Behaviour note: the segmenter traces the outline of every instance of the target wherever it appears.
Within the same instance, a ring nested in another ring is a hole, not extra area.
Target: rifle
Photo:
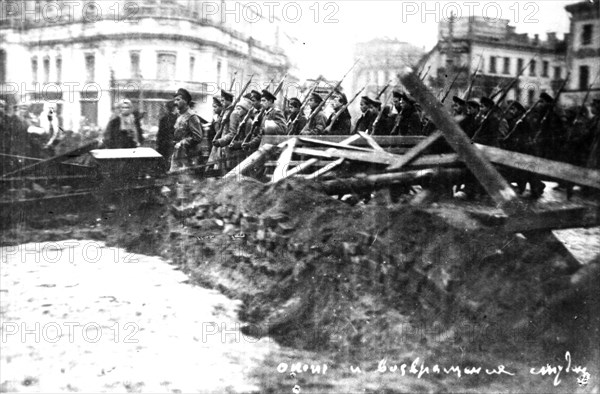
[[[303,114],[309,99],[318,86],[321,80],[320,76],[316,81],[315,83],[303,100],[297,116],[296,117],[292,122],[287,124],[287,125],[290,130],[286,135],[290,135],[291,131],[293,131],[301,115]],[[290,125],[292,126],[290,129]]]
[[[378,100],[385,92],[389,87],[391,85],[391,81],[389,81],[387,85],[385,85],[383,89],[379,92],[375,99],[376,100]]]
[[[238,71],[234,72],[229,90],[230,91],[232,90],[235,85],[236,78],[237,72]]]
[[[464,69],[458,70],[452,82],[446,91],[442,99],[441,98],[441,103],[443,104],[450,93],[456,81]]]
[[[249,136],[254,135],[255,129],[259,126],[263,116],[264,116],[265,110],[266,109],[262,108],[258,115],[254,119],[249,133],[245,137],[242,143],[247,143]],[[275,97],[282,90],[284,82],[287,77],[287,74],[285,74],[273,93]],[[240,128],[238,128],[236,135],[232,141],[233,142],[241,130],[242,124],[240,124]]]
[[[581,115],[581,108],[586,106],[586,103],[589,97],[592,87],[593,86],[600,75],[600,72],[589,86],[583,100],[581,105],[578,109],[577,115],[576,116],[571,126],[573,126],[578,122]]]
[[[360,60],[359,58],[352,66],[348,71],[336,85],[330,92],[322,102],[312,111],[307,120],[307,122],[301,133],[306,130],[308,130],[311,121],[316,115],[324,106],[331,96],[338,90],[346,76],[347,76]]]
[[[472,89],[478,73],[483,59],[483,58],[480,54],[480,59],[478,63],[477,67],[475,71],[472,75],[470,79],[469,85],[466,92],[464,97],[463,100],[468,101],[471,95]]]
[[[431,65],[429,65],[427,70],[425,72],[421,78],[419,74],[419,76],[421,81],[424,81],[428,74],[431,68]]]
[[[326,134],[330,132],[333,125],[341,115],[356,99],[362,92],[366,87],[367,86],[365,86],[357,92],[355,96],[347,103],[345,104],[332,116],[331,121],[329,125],[324,131],[325,135]]]
[[[554,108],[559,101],[560,96],[564,90],[568,81],[570,77],[570,70],[558,91],[554,100],[552,104],[548,109],[539,124],[539,129],[535,136],[533,140],[534,142],[535,143],[543,132],[543,126],[544,124],[547,120],[549,115],[553,112]]]
[[[252,74],[248,81],[239,94],[236,99],[232,104],[231,107],[234,109],[241,99],[249,86],[254,76]],[[212,142],[214,143],[216,141],[221,137],[223,130],[223,125],[228,122],[230,116],[232,111],[230,111],[227,115],[227,116],[222,119],[221,126],[219,131],[215,136]]]
[[[522,68],[517,74],[515,78],[512,79],[508,84],[503,87],[497,92],[493,94],[493,95],[489,98],[493,100],[501,93],[502,93],[501,97],[496,103],[498,104],[502,102],[505,98],[510,90],[519,79],[520,77],[523,73],[535,59],[537,57],[537,53],[529,62],[529,63]]]

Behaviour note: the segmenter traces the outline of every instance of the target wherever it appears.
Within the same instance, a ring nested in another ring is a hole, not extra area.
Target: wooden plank
[[[590,187],[600,189],[600,171],[592,169],[584,168],[565,163],[554,161],[520,153],[505,150],[498,148],[476,144],[477,148],[485,155],[487,159],[494,163],[544,176],[553,179]]]
[[[286,177],[286,173],[293,155],[294,149],[298,140],[297,138],[292,138],[287,144],[278,161],[278,164],[273,174],[273,179],[272,177],[271,183],[275,183],[285,178]]]
[[[574,228],[581,228],[597,226],[600,222],[598,216],[597,208],[579,207],[567,207],[565,208],[526,212],[508,217],[505,224],[501,228],[504,232],[523,233],[532,231],[547,230],[552,230]]]
[[[268,144],[262,146],[256,151],[228,173],[223,178],[239,177],[243,175],[247,175],[248,172],[257,167],[264,164],[268,159],[273,150],[277,148],[276,146]]]
[[[422,136],[372,136],[377,143],[383,148],[392,147],[404,147],[416,145],[424,139],[426,138]],[[315,135],[308,138],[335,143],[342,143],[350,137],[349,135]],[[264,135],[261,140],[261,144],[270,144],[277,145],[293,136],[273,135]],[[370,145],[364,140],[360,139],[355,141],[353,145],[361,147],[367,147]]]
[[[420,155],[440,138],[444,135],[440,130],[436,130],[435,132],[404,154],[400,160],[395,164],[388,167],[387,170],[392,171],[398,170],[400,169],[415,159]]]
[[[2,175],[2,177],[8,177],[12,176],[16,174],[22,173],[35,168],[40,168],[44,166],[58,162],[67,160],[81,155],[90,151],[94,149],[98,146],[99,142],[97,141],[93,141],[84,145],[48,159],[43,160],[21,168],[19,169]]]
[[[520,202],[517,195],[508,183],[485,157],[482,152],[474,147],[467,136],[449,113],[417,76],[414,71],[402,76],[401,81],[405,87],[419,103],[427,114],[441,131],[449,144],[464,162],[483,187],[499,207],[514,210],[520,207]]]
[[[287,177],[292,176],[296,174],[317,163],[318,163],[319,159],[312,158],[288,171]],[[338,143],[345,145],[349,145],[361,139],[359,135],[353,135],[352,137],[346,138]]]
[[[295,152],[299,154],[327,158],[342,158],[364,162],[389,165],[396,162],[398,155],[393,155],[383,152],[359,152],[332,148],[325,151],[308,148],[296,148]]]
[[[297,138],[300,142],[304,142],[317,145],[321,145],[336,148],[341,148],[362,151],[370,152],[372,149],[355,146],[345,144],[319,140],[310,138],[302,137]]]
[[[305,179],[310,180],[318,178],[318,177],[327,173],[331,171],[343,163],[345,159],[341,158],[334,161],[330,163],[311,174],[304,176]]]
[[[371,136],[364,132],[358,130],[358,134],[376,151],[384,151],[384,150]]]

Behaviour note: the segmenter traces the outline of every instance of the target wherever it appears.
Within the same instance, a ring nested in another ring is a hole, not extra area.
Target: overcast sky
[[[519,33],[539,34],[544,39],[547,32],[557,32],[560,37],[569,30],[569,18],[563,6],[579,1],[552,0],[540,1],[445,1],[357,1],[346,0],[332,2],[320,1],[318,16],[314,1],[302,1],[296,3],[301,6],[302,14],[297,23],[291,23],[295,18],[294,9],[288,8],[289,21],[282,20],[283,28],[299,40],[291,57],[298,63],[301,78],[309,78],[322,74],[326,77],[334,79],[339,78],[352,63],[353,45],[357,42],[367,41],[377,37],[390,37],[411,43],[426,50],[431,49],[437,40],[437,22],[454,11],[456,15],[466,16],[470,14],[487,17],[493,20],[499,18],[509,20],[511,25],[516,26]]]

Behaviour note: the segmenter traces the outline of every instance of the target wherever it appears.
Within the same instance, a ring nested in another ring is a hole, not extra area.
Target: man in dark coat
[[[494,101],[487,97],[483,97],[480,99],[481,105],[480,114],[482,117],[481,123],[471,139],[475,143],[492,146],[499,146],[500,139],[505,137],[508,133],[508,123],[497,110]]]
[[[264,115],[262,118],[258,131],[249,142],[241,144],[243,149],[251,152],[257,150],[259,146],[263,135],[285,135],[286,131],[286,124],[284,115],[282,111],[275,107],[276,98],[273,94],[266,90],[262,90],[261,104],[264,110]]]
[[[120,105],[120,115],[110,120],[107,126],[104,136],[104,146],[109,149],[128,148],[134,148],[139,146],[143,141],[142,131],[139,117],[135,116],[131,101],[125,98]]]
[[[174,144],[174,127],[178,116],[176,107],[174,101],[170,100],[165,105],[166,113],[159,121],[156,144],[156,149],[165,159],[165,163],[170,163],[170,159],[173,152]]]
[[[357,121],[354,128],[353,133],[357,133],[359,131],[370,131],[372,127],[373,123],[377,117],[378,112],[374,109],[375,102],[367,96],[362,96],[360,103],[361,116]]]
[[[302,104],[299,99],[294,97],[288,100],[288,110],[289,116],[286,123],[287,135],[298,135],[305,126],[307,122],[306,116],[302,113],[300,111]]]
[[[309,118],[307,126],[301,131],[300,135],[323,135],[326,126],[327,120],[321,108],[317,113],[314,113],[318,106],[323,102],[323,98],[317,93],[312,93],[308,100],[308,105],[311,110],[311,114]]]
[[[390,135],[413,136],[422,135],[422,126],[420,118],[416,110],[414,101],[405,94],[400,93],[399,102],[400,109],[399,113],[396,117],[395,124]]]
[[[175,170],[179,168],[183,168],[194,165],[194,159],[197,159],[199,146],[202,139],[202,126],[200,117],[189,107],[192,100],[190,93],[185,89],[179,89],[174,97],[174,101],[179,113],[174,129],[174,140],[177,141],[174,147],[173,159],[171,165],[171,170]]]
[[[552,97],[546,93],[542,93],[539,98],[538,105],[539,112],[537,117],[532,124],[532,128],[535,133],[534,141],[536,152],[538,156],[552,160],[560,159],[560,155],[567,138],[561,112],[556,106]]]
[[[351,116],[347,108],[343,108],[348,102],[346,95],[340,92],[335,92],[332,97],[332,104],[334,112],[329,117],[326,124],[325,131],[326,134],[335,135],[346,135],[350,134],[351,128]],[[335,115],[338,117],[334,120]]]

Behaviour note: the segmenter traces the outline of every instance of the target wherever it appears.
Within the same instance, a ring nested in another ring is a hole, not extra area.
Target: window
[[[43,81],[44,83],[48,83],[50,78],[50,61],[49,57],[45,56],[43,60]]]
[[[80,103],[81,111],[81,116],[85,118],[88,123],[96,125],[98,124],[98,109],[99,91],[92,89],[82,90],[81,93]]]
[[[529,71],[529,75],[532,76],[536,76],[536,62],[534,59],[530,64]]]
[[[194,56],[190,56],[189,63],[189,80],[192,81],[194,80],[195,60],[195,58]]]
[[[217,63],[217,85],[220,86],[221,75],[221,71],[222,65],[220,59]]]
[[[159,53],[158,56],[157,79],[162,80],[174,80],[175,78],[176,55],[171,53]]]
[[[554,80],[558,80],[562,78],[561,77],[562,72],[561,67],[557,66],[555,66],[554,69]]]
[[[522,58],[518,58],[520,59],[517,59],[517,72],[520,73],[522,72],[524,65],[524,60]]]
[[[549,62],[547,61],[543,61],[542,65],[543,67],[542,73],[542,77],[548,77],[549,66]]]
[[[85,56],[86,78],[86,82],[94,82],[95,78],[95,55],[93,54],[86,54]]]
[[[139,78],[141,73],[140,70],[140,53],[137,51],[134,51],[130,52],[130,70],[131,78],[134,79]]]
[[[528,105],[531,106],[534,104],[535,92],[532,88],[531,90],[528,90]]]
[[[592,43],[593,29],[593,25],[589,24],[587,24],[583,26],[583,27],[581,39],[581,45],[591,45]]]
[[[579,71],[579,90],[583,91],[587,91],[589,87],[589,66],[580,66]]]
[[[38,81],[38,61],[37,57],[33,57],[31,60],[31,65],[32,79],[33,83],[37,83]]]
[[[510,74],[510,58],[506,57],[504,58],[503,67],[503,74]]]
[[[515,100],[517,101],[521,101],[522,93],[522,89],[518,87],[516,87],[515,92]]]
[[[62,58],[59,56],[58,56],[55,61],[56,69],[56,82],[61,83],[62,81]]]
[[[490,61],[489,72],[492,73],[496,73],[496,57],[492,56],[490,57]]]

